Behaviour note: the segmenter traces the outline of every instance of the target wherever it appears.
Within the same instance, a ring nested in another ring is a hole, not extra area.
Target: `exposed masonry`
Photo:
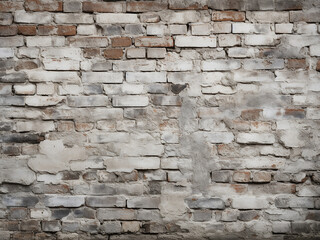
[[[69,239],[149,240],[220,239],[266,239],[279,240],[300,239],[311,240],[320,238],[320,46],[320,0],[167,0],[145,1],[11,0],[0,2],[0,240],[15,239]]]

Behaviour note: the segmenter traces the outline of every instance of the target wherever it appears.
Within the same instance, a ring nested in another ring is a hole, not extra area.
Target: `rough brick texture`
[[[320,4],[319,0],[52,0],[0,0],[0,239],[71,240],[101,239],[116,240],[161,240],[204,239],[314,240],[320,238],[320,34]]]

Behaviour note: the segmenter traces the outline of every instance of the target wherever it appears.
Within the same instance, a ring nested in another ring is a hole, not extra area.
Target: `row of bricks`
[[[173,0],[169,0],[169,4],[165,2],[148,1],[140,2],[136,1],[128,2],[120,1],[122,2],[91,2],[85,1],[81,3],[76,1],[67,2],[57,1],[53,3],[49,3],[43,0],[26,0],[25,3],[21,2],[15,2],[5,1],[0,4],[0,12],[10,12],[25,9],[29,11],[45,11],[62,12],[60,11],[69,12],[82,12],[80,11],[89,12],[142,12],[159,11],[167,9],[180,10],[205,10],[209,8],[220,10],[232,9],[252,11],[253,10],[274,10],[279,11],[298,10],[307,9],[309,0],[304,3],[298,1],[274,0],[267,0],[262,4],[258,2],[250,0],[233,1],[213,0],[189,1],[185,3]]]
[[[77,26],[73,25],[56,25],[58,26],[50,25],[45,26],[39,25],[40,26],[32,25],[12,25],[10,26],[0,26],[0,36],[11,36],[18,35],[33,36],[37,35],[42,36],[54,35],[63,36],[87,35],[96,36],[98,32],[96,25],[81,25]],[[191,24],[191,34],[197,36],[202,36],[213,34],[233,33],[240,34],[250,34],[254,33],[259,34],[263,34],[272,33],[270,24],[235,23],[216,23],[212,25],[208,23]],[[146,30],[142,25],[134,24],[125,25],[125,30],[120,26],[115,25],[109,26],[102,26],[102,35],[112,36],[113,35],[123,35],[124,31],[128,35],[141,35],[146,34],[150,36],[177,35],[187,35],[187,25],[169,25],[169,26],[158,24],[147,25]],[[305,34],[314,35],[318,34],[320,28],[315,24],[292,24],[289,23],[285,24],[275,24],[275,33],[285,34],[293,33],[294,28],[295,26],[295,33],[300,34]]]

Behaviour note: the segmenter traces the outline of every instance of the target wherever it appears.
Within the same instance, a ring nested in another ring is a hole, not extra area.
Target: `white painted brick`
[[[238,209],[264,209],[269,207],[269,203],[265,198],[261,198],[252,196],[244,196],[246,197],[241,197],[233,198],[232,201],[232,207]]]
[[[245,58],[249,57],[254,58],[257,54],[258,56],[259,51],[258,49],[250,48],[238,47],[234,47],[236,48],[229,48],[228,51],[228,55],[229,57],[238,58]]]
[[[216,86],[202,88],[202,93],[205,94],[227,94],[225,95],[234,94],[236,92],[232,87],[220,85],[216,85]]]
[[[282,59],[247,59],[243,61],[243,68],[247,70],[255,70],[272,69],[280,69],[284,68],[284,60]]]
[[[15,11],[14,16],[14,21],[18,23],[29,23],[44,24],[48,24],[52,22],[52,18],[51,13],[45,12],[28,12],[22,11],[18,10],[20,11]]]
[[[28,47],[20,47],[18,50],[18,56],[20,57],[37,58],[39,55],[40,50],[38,48],[34,47],[26,48]]]
[[[35,85],[31,84],[28,84],[24,85],[14,85],[13,89],[14,89],[15,94],[22,95],[31,95],[35,94],[36,90],[36,89]]]
[[[185,25],[169,25],[169,31],[171,35],[182,35],[187,34],[187,26]]]
[[[164,72],[127,72],[126,75],[126,81],[128,82],[135,83],[133,82],[144,83],[152,83],[159,82],[161,83],[166,82],[166,73]]]
[[[64,97],[53,97],[35,96],[29,96],[25,98],[25,101],[26,105],[31,106],[37,107],[50,106],[54,106],[56,105],[65,99]]]
[[[122,93],[125,94],[133,95],[142,94],[146,94],[147,92],[146,93],[146,88],[141,84],[137,84],[123,83],[121,87],[122,89]]]
[[[93,16],[89,14],[79,13],[57,13],[55,16],[55,22],[59,24],[65,24],[69,23],[70,24],[89,24],[94,23]]]
[[[237,137],[237,141],[238,143],[253,144],[272,144],[275,142],[275,138],[273,134],[267,133],[239,133]]]
[[[156,157],[122,157],[118,158],[115,157],[111,158],[107,158],[103,161],[107,169],[107,171],[112,172],[130,172],[136,169],[138,170],[153,169],[159,169],[160,167],[160,159]]]
[[[127,54],[127,58],[131,59],[132,58],[145,58],[146,56],[146,50],[142,48],[129,48],[128,50],[127,48],[126,56]]]
[[[113,65],[113,70],[116,71],[155,71],[156,66],[156,62],[153,60],[128,60],[126,61],[115,61]]]
[[[37,94],[40,95],[53,95],[55,92],[55,85],[52,83],[47,83],[49,84],[44,83],[40,83],[38,84],[37,85]]]
[[[80,78],[77,72],[69,72],[45,71],[27,71],[27,74],[30,82],[67,82],[78,83],[80,82]]]
[[[17,122],[16,125],[16,131],[19,132],[27,132],[31,131],[38,132],[47,132],[54,131],[55,129],[54,122],[52,121],[30,121],[28,122]]]
[[[276,41],[276,37],[271,35],[246,35],[245,38],[245,44],[248,45],[258,46],[261,45],[275,45]]]
[[[159,60],[160,68],[161,70],[166,71],[189,71],[193,70],[193,62],[190,60],[174,60],[176,61],[161,60],[160,62]]]
[[[143,107],[148,106],[149,102],[149,100],[147,96],[114,96],[112,99],[112,103],[114,107]]]
[[[318,45],[311,45],[310,48],[310,55],[313,56],[320,56],[320,44],[316,44]]]
[[[231,34],[220,34],[218,38],[220,48],[221,47],[227,47],[240,45],[241,41],[241,40],[240,36]]]
[[[56,47],[54,48],[43,48],[41,51],[41,56],[43,56],[45,58],[56,58],[61,59],[59,58],[64,58],[81,61],[81,54],[82,52],[80,48],[60,47]]]
[[[193,24],[191,25],[191,29],[192,35],[210,35],[212,27],[209,23],[196,23],[198,24]]]
[[[0,58],[10,58],[14,57],[14,50],[11,48],[0,48]]]
[[[287,11],[288,12],[282,11],[284,12],[279,11],[275,12],[271,11],[256,11],[254,12],[248,12],[247,14],[247,18],[251,21],[263,22],[272,23],[276,22],[279,23],[285,22],[289,22],[289,12]]]
[[[56,36],[36,36],[34,37],[26,37],[26,45],[29,47],[41,47],[60,46],[64,46],[65,44],[65,39],[64,37]]]
[[[38,208],[40,209],[30,209],[30,217],[34,219],[46,219],[50,217],[50,211],[47,209],[42,209]]]
[[[313,35],[318,34],[317,31],[317,25],[315,24],[297,24],[297,28],[296,30],[298,34],[302,34]]]
[[[147,35],[150,35],[163,36],[167,30],[167,26],[166,25],[158,24],[153,24],[151,25],[147,25]]]
[[[169,23],[170,24],[172,23],[177,24],[181,24],[194,23],[199,22],[200,18],[200,13],[195,11],[188,11],[170,12],[164,11],[160,13],[161,20],[162,20]]]
[[[16,36],[12,37],[0,37],[0,46],[1,48],[14,47],[24,46],[24,40],[23,36]]]
[[[94,95],[90,96],[69,96],[67,99],[67,105],[71,107],[92,107],[103,106],[107,106],[108,104],[108,97],[106,96],[97,95]]]
[[[139,23],[138,15],[137,14],[133,14],[115,13],[102,13],[96,15],[96,22],[99,24],[114,24],[131,23]]]
[[[128,133],[118,132],[104,132],[98,131],[100,132],[91,132],[88,136],[89,142],[92,143],[109,143],[116,142],[125,143],[129,141],[129,135]]]
[[[97,30],[95,25],[78,25],[77,28],[77,34],[80,35],[95,35],[97,34]]]
[[[78,70],[80,69],[80,65],[79,61],[73,60],[55,59],[43,59],[43,63],[45,71],[46,70]]]
[[[289,23],[283,23],[281,24],[276,24],[275,27],[275,32],[278,33],[288,33],[288,34],[292,33],[293,28],[293,24]]]
[[[271,32],[271,29],[270,24],[260,24],[242,23],[233,23],[232,26],[232,33],[247,33],[245,34],[254,33],[265,34]]]
[[[122,83],[123,81],[123,73],[113,72],[83,72],[82,75],[82,82],[85,83],[89,84],[94,83]]]
[[[209,37],[193,36],[177,36],[175,39],[175,45],[178,47],[216,47],[216,37],[214,36]]]
[[[148,48],[147,51],[147,58],[154,58],[158,59],[165,58],[166,52],[166,48]]]
[[[222,143],[226,144],[230,143],[234,140],[234,136],[233,133],[229,132],[211,132],[209,133],[205,133],[204,135],[207,140],[208,141],[212,143]]]
[[[273,82],[275,78],[274,74],[271,72],[266,72],[248,71],[235,71],[234,74],[234,80],[237,82],[245,83],[256,82]]]
[[[241,67],[241,63],[237,60],[213,60],[209,61],[202,61],[201,63],[201,67],[203,71],[225,71],[238,69]]]
[[[213,33],[231,33],[231,23],[227,23],[221,22],[223,23],[218,22],[214,22],[212,30]]]

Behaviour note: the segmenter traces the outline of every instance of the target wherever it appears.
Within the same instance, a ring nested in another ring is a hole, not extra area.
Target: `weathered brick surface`
[[[36,0],[2,0],[0,6],[0,239],[108,239],[112,240],[239,239],[315,239],[319,237],[320,181],[319,169],[320,71],[320,3],[315,0],[151,0],[146,1]]]

